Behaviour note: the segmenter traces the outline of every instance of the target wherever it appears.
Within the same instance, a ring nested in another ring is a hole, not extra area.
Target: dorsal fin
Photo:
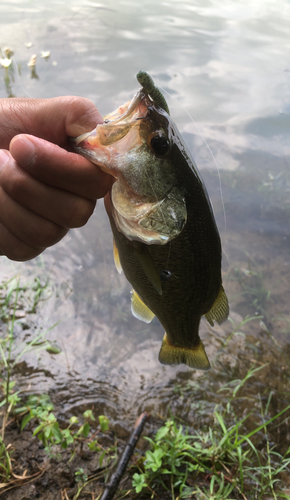
[[[211,326],[215,326],[214,325],[213,321],[215,320],[219,325],[223,323],[227,318],[229,313],[229,309],[228,300],[223,287],[222,284],[218,295],[214,303],[209,312],[208,312],[204,315],[207,320],[211,325]]]
[[[136,290],[132,290],[131,305],[131,310],[133,315],[138,319],[145,322],[146,323],[150,323],[154,317],[155,316],[153,312],[147,307],[139,296],[135,291]]]

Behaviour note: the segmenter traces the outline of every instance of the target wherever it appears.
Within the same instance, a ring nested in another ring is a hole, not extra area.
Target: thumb
[[[72,98],[69,97],[59,98],[63,99],[66,110],[65,125],[65,129],[67,136],[72,137],[76,137],[86,132],[89,132],[95,128],[97,124],[103,123],[102,117],[97,109],[91,101],[85,98],[74,97]],[[69,100],[68,107],[65,106],[67,100]]]
[[[95,128],[98,123],[102,123],[103,120],[99,112],[92,102],[86,98],[70,96],[47,99],[28,99],[24,98],[4,99],[0,99],[0,114],[1,118],[0,129],[0,143],[2,148],[8,149],[10,141],[15,135],[22,134],[29,134],[46,140],[65,147],[68,143],[68,137],[75,137],[85,132],[89,132]]]

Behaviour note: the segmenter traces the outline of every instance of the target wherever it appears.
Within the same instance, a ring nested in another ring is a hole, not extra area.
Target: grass
[[[273,416],[269,414],[274,392],[269,390],[266,399],[264,393],[249,396],[249,388],[266,366],[252,365],[241,379],[237,377],[222,385],[216,393],[220,402],[214,407],[200,404],[208,399],[203,394],[192,400],[192,394],[198,395],[200,391],[215,390],[213,380],[207,375],[199,379],[190,380],[187,392],[191,398],[195,422],[191,425],[186,425],[172,414],[153,436],[146,437],[148,448],[144,455],[137,456],[126,477],[126,490],[120,492],[119,499],[124,495],[128,498],[149,498],[177,500],[185,499],[204,500],[243,500],[290,499],[282,481],[283,474],[289,474],[290,464],[290,448],[282,453],[272,445],[271,434],[274,428],[286,426],[290,409],[287,405]],[[46,339],[47,332],[36,333],[32,340],[22,344],[15,355],[15,326],[21,323],[22,313],[25,308],[26,314],[35,313],[40,302],[48,296],[48,283],[43,283],[38,279],[29,285],[21,286],[18,276],[0,285],[0,317],[3,329],[0,340],[0,362],[2,398],[0,402],[3,417],[0,441],[0,489],[13,482],[12,447],[5,444],[5,433],[8,422],[14,419],[19,422],[20,430],[31,429],[31,438],[38,437],[50,458],[59,459],[61,450],[69,450],[68,462],[72,462],[76,456],[88,450],[98,457],[98,473],[91,477],[83,467],[75,467],[75,482],[77,490],[73,498],[77,500],[94,480],[105,481],[109,470],[116,459],[116,440],[114,445],[102,446],[99,440],[99,434],[108,432],[109,422],[105,416],[99,415],[94,425],[95,416],[91,410],[85,411],[80,419],[73,415],[66,424],[60,425],[52,403],[46,394],[31,395],[27,398],[17,390],[14,369],[26,351],[44,349],[55,354],[59,350]],[[243,329],[250,321],[261,320],[261,316],[247,317],[236,326],[233,322],[231,332],[223,342],[221,350],[226,349],[235,336],[243,335]],[[252,411],[246,411],[244,400],[253,407]],[[260,295],[268,300],[264,292]],[[230,379],[228,373],[223,380]]]
[[[18,339],[18,354],[15,354],[16,341],[15,334],[15,326],[28,314],[35,313],[37,306],[41,300],[47,299],[46,289],[49,283],[42,284],[38,277],[32,283],[20,286],[20,278],[16,276],[0,285],[0,324],[2,328],[0,340],[0,386],[2,393],[0,400],[0,408],[2,419],[0,442],[0,490],[14,484],[14,477],[21,480],[20,476],[13,473],[12,465],[14,461],[12,457],[13,447],[5,444],[5,434],[8,423],[14,420],[18,422],[21,431],[26,428],[34,426],[32,431],[31,438],[35,436],[41,441],[49,457],[60,458],[58,450],[69,449],[71,456],[69,461],[73,460],[76,453],[81,453],[85,445],[89,451],[99,454],[99,467],[101,468],[105,457],[108,462],[116,460],[116,446],[104,448],[98,441],[99,432],[105,433],[109,428],[109,419],[103,415],[98,416],[98,428],[93,430],[91,424],[95,419],[91,409],[83,413],[82,424],[76,416],[72,416],[65,428],[61,428],[54,412],[54,407],[48,395],[44,394],[25,396],[19,391],[15,391],[16,382],[13,378],[15,368],[26,352],[44,349],[51,354],[56,354],[60,352],[57,346],[46,340],[46,335],[55,325],[45,331],[36,332],[33,339],[20,345]],[[88,481],[88,477],[80,467],[75,474],[75,479],[78,489],[75,499],[76,500]],[[31,480],[28,476],[23,475],[23,480]],[[103,476],[107,475],[107,470],[103,467]]]
[[[0,400],[0,410],[2,407],[2,421],[0,441],[0,478],[4,483],[10,479],[12,471],[11,462],[11,447],[8,448],[5,444],[5,430],[10,417],[15,415],[17,405],[21,402],[20,391],[15,391],[16,380],[12,380],[14,368],[26,352],[33,350],[48,349],[54,347],[45,337],[46,333],[56,325],[54,325],[47,331],[37,333],[32,340],[24,344],[20,349],[19,354],[15,355],[13,351],[15,347],[15,325],[27,314],[34,313],[39,302],[44,299],[44,292],[49,282],[46,282],[43,286],[37,277],[32,284],[20,285],[20,277],[16,276],[4,282],[0,286],[0,324],[2,327],[0,341],[0,387],[2,392],[2,396]]]
[[[150,447],[146,452],[144,457],[139,457],[138,471],[133,474],[133,485],[136,493],[158,498],[162,498],[162,491],[168,491],[172,500],[184,498],[214,500],[235,499],[260,500],[270,495],[272,499],[285,498],[290,499],[290,495],[283,492],[283,484],[278,476],[283,472],[289,473],[290,457],[290,447],[283,456],[270,446],[267,429],[274,421],[290,410],[290,405],[271,418],[266,418],[270,403],[271,393],[264,409],[260,399],[260,415],[263,423],[257,425],[251,432],[246,432],[246,425],[251,413],[240,419],[236,415],[232,403],[238,392],[263,367],[256,368],[252,367],[247,373],[243,380],[235,380],[224,386],[221,391],[227,392],[227,404],[217,406],[213,414],[213,425],[201,430],[196,430],[190,435],[187,428],[179,424],[172,418],[168,419],[164,426],[159,429],[153,439],[147,437]],[[267,449],[261,450],[253,440],[254,436],[259,436],[263,431]]]

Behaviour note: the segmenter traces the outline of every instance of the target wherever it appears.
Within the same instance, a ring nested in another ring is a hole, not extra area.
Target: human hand
[[[102,172],[100,168],[81,156],[72,152],[68,137],[75,137],[94,128],[97,123],[102,123],[102,118],[93,104],[86,99],[75,97],[61,97],[52,99],[0,99],[0,149],[0,177],[0,253],[13,260],[23,261],[33,258],[62,238],[70,228],[79,227],[85,224],[93,212],[97,199],[104,196],[112,184],[112,177]]]

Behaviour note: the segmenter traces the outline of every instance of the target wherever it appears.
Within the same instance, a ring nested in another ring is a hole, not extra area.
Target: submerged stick
[[[135,423],[134,429],[125,448],[117,466],[116,471],[112,475],[109,484],[105,486],[105,488],[100,500],[112,500],[122,478],[126,470],[127,465],[133,453],[135,447],[138,441],[144,426],[150,414],[144,411],[137,419]]]

